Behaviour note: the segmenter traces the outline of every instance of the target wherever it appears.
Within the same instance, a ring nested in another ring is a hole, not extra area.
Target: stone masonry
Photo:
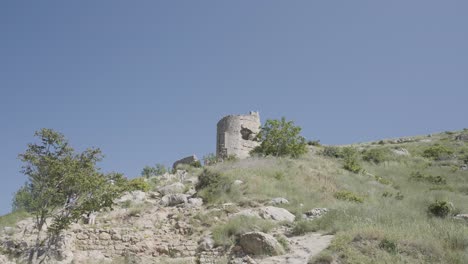
[[[216,154],[218,158],[224,158],[233,155],[241,159],[248,157],[250,151],[260,144],[254,140],[255,136],[259,133],[261,124],[259,113],[251,111],[248,115],[232,115],[226,116],[219,121],[217,125],[217,147]]]

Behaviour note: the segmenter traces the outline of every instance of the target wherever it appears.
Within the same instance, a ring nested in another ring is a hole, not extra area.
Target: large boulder
[[[282,197],[276,197],[278,198],[273,198],[270,202],[271,205],[289,204],[289,201],[286,199]]]
[[[164,196],[163,196],[160,202],[161,205],[164,206],[174,206],[179,204],[183,204],[187,203],[187,195],[183,194],[169,194]]]
[[[116,200],[117,203],[123,203],[129,201],[130,201],[137,204],[139,203],[143,203],[146,199],[146,193],[142,191],[138,190],[130,192],[126,192],[123,196]]]
[[[176,161],[173,165],[173,169],[177,169],[177,167],[178,165],[183,164],[192,165],[200,161],[198,159],[195,155],[191,155],[191,156],[186,157]]]
[[[172,184],[164,186],[158,189],[158,192],[162,194],[163,196],[169,194],[174,194],[183,193],[185,189],[185,185],[179,182],[177,182]]]
[[[259,209],[259,214],[262,218],[270,220],[278,221],[283,222],[283,221],[288,222],[294,222],[295,218],[295,215],[294,215],[287,210],[283,208],[275,207],[271,206],[267,206]]]
[[[250,232],[244,234],[240,236],[239,240],[239,244],[246,253],[254,255],[265,255],[274,256],[284,254],[285,252],[283,248],[274,237],[268,234],[261,232]]]

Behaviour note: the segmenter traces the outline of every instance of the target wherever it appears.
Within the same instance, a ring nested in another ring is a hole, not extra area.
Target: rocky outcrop
[[[175,194],[184,193],[185,187],[186,189],[185,185],[179,182],[178,182],[159,188],[158,191],[160,193],[164,196],[165,195],[171,194]]]
[[[267,206],[259,209],[259,215],[263,218],[269,220],[279,221],[282,222],[290,222],[290,223],[294,222],[295,218],[295,216],[287,210],[283,208],[275,207],[271,206]]]
[[[189,156],[176,161],[173,165],[173,169],[177,169],[178,165],[184,164],[189,165],[194,165],[194,164],[199,162],[198,158],[194,155]]]
[[[244,234],[240,236],[239,240],[239,244],[246,253],[254,255],[263,255],[274,256],[284,254],[284,250],[283,248],[274,237],[268,234],[261,232],[250,232]]]

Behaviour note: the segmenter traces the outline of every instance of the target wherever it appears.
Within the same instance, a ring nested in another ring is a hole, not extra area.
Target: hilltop
[[[309,153],[298,158],[253,157],[241,160],[234,159],[202,167],[180,166],[175,172],[144,179],[150,190],[129,192],[118,200],[114,210],[103,211],[97,215],[95,225],[77,222],[61,237],[61,241],[54,250],[56,260],[49,263],[333,263],[468,263],[468,130],[458,131],[340,146],[322,146],[317,142],[310,142]],[[0,218],[2,249],[1,261],[21,262],[34,235],[33,222],[25,212],[15,212]]]

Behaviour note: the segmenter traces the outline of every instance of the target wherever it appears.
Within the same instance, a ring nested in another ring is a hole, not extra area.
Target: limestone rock
[[[201,251],[207,251],[211,250],[214,246],[214,240],[209,236],[208,236],[201,238],[198,242],[198,249]]]
[[[163,196],[160,202],[161,205],[164,206],[174,206],[180,204],[187,203],[187,196],[184,194],[170,194]]]
[[[404,148],[396,148],[398,149],[394,149],[390,150],[396,155],[401,156],[409,156],[410,154],[408,150]]]
[[[272,256],[284,254],[284,250],[282,247],[274,237],[268,234],[261,232],[250,232],[244,234],[240,236],[239,240],[239,244],[243,249],[246,253],[256,255],[268,255]]]
[[[289,204],[289,201],[287,199],[280,197],[276,197],[278,198],[273,198],[270,202],[271,205],[288,204]]]
[[[203,200],[200,198],[189,198],[188,200],[188,204],[190,204],[190,205],[195,207],[199,207],[203,205]]]
[[[233,182],[233,185],[237,186],[235,185],[240,185],[244,184],[244,182],[240,180],[236,180]]]
[[[279,221],[294,222],[295,218],[295,216],[287,210],[283,208],[275,207],[271,206],[267,206],[259,209],[259,214],[262,218],[266,219],[270,219],[275,221]]]
[[[158,189],[158,192],[162,194],[163,196],[169,194],[174,194],[183,193],[185,189],[185,185],[179,182],[177,182],[172,184],[164,186]]]
[[[454,218],[462,220],[468,221],[468,214],[459,214],[454,217]]]
[[[310,210],[306,212],[305,211],[304,218],[305,218],[309,220],[315,219],[320,217],[327,213],[328,211],[328,209],[326,208],[315,208]]]
[[[130,201],[134,203],[141,203],[145,201],[146,197],[146,193],[142,191],[138,190],[130,192],[126,192],[123,196],[116,200],[117,203],[121,203],[125,202]]]

